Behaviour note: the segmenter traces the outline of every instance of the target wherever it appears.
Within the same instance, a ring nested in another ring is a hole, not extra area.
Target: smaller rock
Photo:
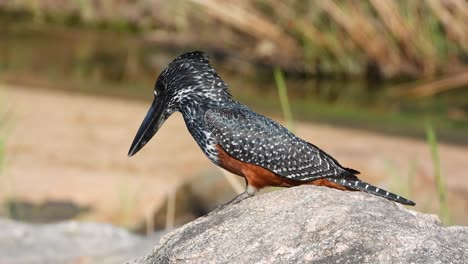
[[[133,234],[123,229],[108,224],[88,223],[82,223],[73,221],[69,221],[56,224],[26,224],[11,220],[0,218],[0,263],[17,264],[24,263],[33,264],[46,263],[50,264],[75,263],[101,263],[106,264],[125,262],[151,250],[154,245],[159,240],[162,233],[157,233],[149,237],[144,237]]]

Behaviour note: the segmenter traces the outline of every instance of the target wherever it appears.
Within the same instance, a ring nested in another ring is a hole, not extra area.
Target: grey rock
[[[27,224],[7,219],[0,219],[0,263],[5,264],[34,264],[45,263],[49,264],[60,263],[80,263],[84,264],[99,263],[109,264],[112,263],[122,263],[137,257],[149,251],[160,238],[160,234],[154,234],[154,236],[144,237],[133,234],[125,230],[108,224],[88,223],[82,223],[73,221],[69,221],[55,224]]]
[[[378,197],[358,192],[345,192],[324,187],[308,186],[300,186],[256,196],[198,219],[164,236],[151,254],[128,263],[148,264],[153,263],[468,263],[468,228],[459,226],[444,227],[436,216],[419,213]]]

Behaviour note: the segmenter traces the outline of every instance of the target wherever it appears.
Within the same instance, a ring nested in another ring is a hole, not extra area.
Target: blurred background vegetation
[[[0,83],[27,86],[36,90],[43,88],[136,100],[150,100],[151,90],[158,73],[171,59],[181,52],[197,49],[206,51],[239,100],[265,113],[281,116],[282,110],[287,118],[369,130],[424,139],[427,131],[426,124],[431,123],[431,139],[436,130],[438,141],[465,147],[468,141],[468,4],[465,0],[389,1],[370,0],[362,1],[245,0],[235,1],[193,0],[159,1],[91,0],[60,1],[54,0],[0,0]],[[290,105],[291,110],[279,107],[275,78],[279,85],[287,88],[287,95],[280,90],[281,104]],[[0,132],[0,160],[4,159],[3,134]],[[0,109],[0,129],[4,118],[1,113],[8,109]],[[412,169],[407,177],[414,179]],[[437,144],[434,139],[430,141],[433,147]]]
[[[159,70],[169,58],[184,50],[203,49],[226,71],[243,77],[231,83],[234,88],[253,89],[266,94],[274,82],[271,72],[273,67],[280,66],[288,78],[292,105],[297,117],[357,126],[371,127],[380,130],[423,136],[421,115],[431,115],[443,140],[463,141],[467,132],[466,113],[467,109],[468,13],[466,2],[458,0],[432,1],[212,1],[208,0],[146,1],[89,1],[18,0],[0,2],[1,21],[0,66],[2,80],[47,86],[64,87],[59,82],[67,83],[67,89],[85,90],[90,92],[143,98]],[[270,107],[274,98],[262,105],[274,111],[276,103]],[[126,89],[132,83],[132,89]]]

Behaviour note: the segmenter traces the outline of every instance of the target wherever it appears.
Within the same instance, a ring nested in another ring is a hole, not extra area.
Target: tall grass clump
[[[433,164],[435,177],[435,181],[440,209],[439,213],[441,217],[443,222],[447,225],[449,225],[451,221],[450,216],[449,208],[447,198],[447,190],[445,180],[441,172],[440,159],[438,149],[438,145],[436,135],[434,130],[431,124],[427,121],[426,128],[426,133],[427,141],[431,151],[432,160]]]

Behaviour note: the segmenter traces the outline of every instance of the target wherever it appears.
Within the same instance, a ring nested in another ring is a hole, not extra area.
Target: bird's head
[[[157,80],[154,89],[154,100],[135,137],[128,153],[129,156],[133,156],[153,137],[162,125],[169,117],[173,112],[203,106],[208,107],[212,104],[218,104],[224,100],[232,98],[227,89],[227,86],[210,64],[203,52],[197,51],[183,54],[178,57],[174,60],[162,71]]]

